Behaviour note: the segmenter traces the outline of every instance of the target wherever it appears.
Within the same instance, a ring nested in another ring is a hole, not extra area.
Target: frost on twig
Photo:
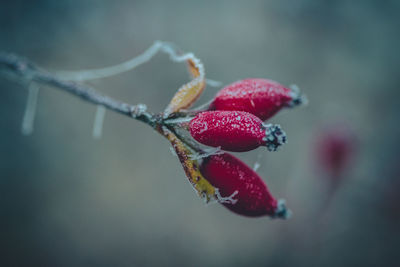
[[[131,115],[134,119],[135,118],[139,117],[146,113],[147,109],[147,105],[143,104],[139,103],[141,104],[138,104],[132,107],[131,111]]]
[[[100,105],[98,105],[96,111],[94,123],[93,128],[93,137],[96,139],[100,139],[102,135],[103,126],[104,122],[105,112],[106,114],[106,108]]]
[[[32,81],[29,85],[28,90],[28,95],[26,107],[23,118],[21,129],[23,135],[30,135],[33,133],[34,127],[34,122],[36,113],[38,96],[40,86],[37,84],[33,82]]]
[[[123,73],[131,70],[147,62],[152,58],[160,51],[168,54],[171,60],[175,62],[184,62],[188,63],[189,71],[192,75],[193,79],[181,87],[175,95],[166,109],[164,113],[164,118],[166,118],[172,113],[188,107],[197,99],[203,90],[206,84],[215,87],[221,86],[220,82],[213,80],[206,80],[204,67],[200,60],[191,53],[184,53],[173,44],[168,42],[157,41],[143,53],[129,60],[119,64],[103,68],[82,70],[78,71],[60,71],[56,72],[56,76],[60,79],[68,81],[84,81],[105,78]]]
[[[146,51],[141,54],[122,63],[107,67],[95,69],[90,69],[74,71],[57,71],[56,74],[60,79],[72,81],[85,81],[105,78],[117,75],[132,70],[137,67],[149,61],[160,51],[169,54],[171,60],[176,62],[180,62],[184,61],[188,59],[187,54],[183,55],[179,55],[179,50],[174,44],[167,42],[160,41],[156,41],[153,45],[149,47]],[[215,80],[207,79],[207,84],[213,87],[218,87],[222,85],[222,83]]]
[[[105,78],[120,74],[128,71],[133,69],[142,64],[150,60],[160,49],[162,45],[162,42],[157,41],[143,53],[140,55],[122,63],[108,67],[96,69],[91,69],[75,71],[60,71],[56,72],[58,77],[65,80],[82,81],[97,79]]]

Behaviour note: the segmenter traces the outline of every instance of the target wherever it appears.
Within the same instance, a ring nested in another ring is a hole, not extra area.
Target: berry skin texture
[[[225,153],[221,155],[214,155],[209,157],[204,160],[200,168],[201,173],[211,184],[217,188],[222,197],[227,197],[233,195],[236,202],[232,203],[221,203],[227,208],[233,212],[244,216],[253,217],[266,216],[287,218],[290,212],[286,208],[283,202],[278,201],[272,196],[264,182],[259,175],[239,159],[229,154]]]
[[[233,83],[225,87],[219,91],[210,106],[210,110],[230,110],[245,111],[255,115],[264,121],[270,118],[284,107],[290,107],[298,105],[305,101],[305,97],[300,94],[297,90],[292,90],[272,80],[255,78],[248,79],[242,80]]]
[[[195,140],[205,145],[216,147],[222,147],[220,148],[227,151],[240,152],[249,151],[261,146],[266,146],[269,151],[276,151],[278,147],[286,143],[286,136],[279,125],[265,124],[257,117],[247,112],[239,111],[207,111],[198,114],[189,124],[189,129],[190,133]]]

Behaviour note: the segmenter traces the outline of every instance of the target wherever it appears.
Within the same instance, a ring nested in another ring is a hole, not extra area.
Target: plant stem
[[[93,88],[85,85],[60,79],[55,75],[38,67],[27,59],[14,54],[4,53],[0,53],[0,73],[5,74],[12,78],[19,80],[33,81],[41,85],[46,85],[57,88],[79,97],[84,100],[91,103],[103,106],[111,110],[143,122],[154,128],[157,123],[157,116],[147,111],[144,104],[133,105],[125,103],[98,92]]]

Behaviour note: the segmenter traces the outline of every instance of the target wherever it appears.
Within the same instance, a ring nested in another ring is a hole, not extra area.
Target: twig
[[[176,134],[178,134],[174,128],[174,125],[167,125],[167,122],[163,118],[163,114],[154,114],[147,111],[146,105],[142,104],[133,105],[125,103],[98,92],[91,87],[75,82],[63,80],[56,75],[40,68],[27,59],[14,54],[4,53],[0,53],[0,74],[4,74],[7,78],[13,78],[19,82],[23,81],[32,83],[35,82],[38,86],[42,85],[46,85],[57,88],[79,97],[88,102],[101,106],[143,122],[149,125],[165,137],[162,127],[166,126]],[[199,152],[203,151],[199,147],[188,141],[187,138],[180,136],[185,143],[195,151]],[[100,118],[98,118],[94,128],[95,136],[100,134]]]
[[[183,62],[189,59],[195,60],[193,53],[184,53],[172,43],[160,41],[156,41],[154,44],[141,54],[137,56],[119,64],[107,67],[95,69],[89,69],[74,71],[58,71],[54,73],[58,78],[62,80],[75,81],[83,81],[106,78],[120,74],[132,70],[137,67],[149,61],[160,51],[165,53],[169,55],[171,60],[175,62]],[[219,87],[223,84],[219,81],[210,79],[206,79],[207,84],[212,87]],[[204,70],[202,70],[203,74],[204,76]]]
[[[81,84],[60,79],[55,75],[38,67],[29,60],[14,54],[4,53],[0,53],[0,73],[4,74],[8,77],[15,78],[18,80],[25,80],[38,83],[40,85],[46,85],[57,88],[79,97],[84,100],[91,103],[104,106],[109,109],[146,123],[154,128],[157,123],[157,116],[147,111],[146,106],[142,104],[134,105],[128,104],[105,95],[86,85]]]
[[[56,74],[58,77],[64,80],[77,81],[81,81],[105,78],[126,72],[133,69],[142,64],[149,61],[153,57],[154,57],[159,50],[164,46],[164,43],[160,41],[156,41],[153,45],[140,55],[122,63],[108,67],[96,69],[91,69],[75,71],[57,71]]]

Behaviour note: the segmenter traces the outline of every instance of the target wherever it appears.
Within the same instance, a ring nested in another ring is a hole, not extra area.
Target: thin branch
[[[188,59],[197,60],[192,53],[184,53],[172,43],[160,41],[157,41],[145,51],[141,54],[126,61],[112,66],[101,68],[93,69],[89,69],[74,71],[56,71],[55,73],[58,78],[62,80],[75,81],[84,81],[97,79],[101,79],[113,76],[127,72],[149,61],[160,51],[165,53],[169,55],[171,60],[175,62],[183,62]],[[212,87],[219,87],[223,84],[217,80],[206,79],[207,84]]]
[[[57,71],[56,74],[59,77],[64,80],[68,80],[81,81],[105,78],[126,72],[133,69],[142,64],[148,62],[151,58],[155,56],[158,51],[162,48],[164,44],[160,41],[156,41],[153,45],[140,55],[122,63],[108,67],[96,69],[91,69],[75,71]]]
[[[0,73],[4,74],[8,77],[15,78],[18,80],[26,80],[31,82],[35,82],[41,85],[46,85],[57,88],[79,97],[84,100],[91,103],[103,106],[114,111],[125,115],[143,122],[153,127],[156,126],[156,116],[148,112],[146,106],[143,104],[133,105],[125,103],[98,92],[91,87],[81,84],[75,82],[65,81],[50,73],[49,72],[38,67],[29,60],[14,54],[0,53]]]

